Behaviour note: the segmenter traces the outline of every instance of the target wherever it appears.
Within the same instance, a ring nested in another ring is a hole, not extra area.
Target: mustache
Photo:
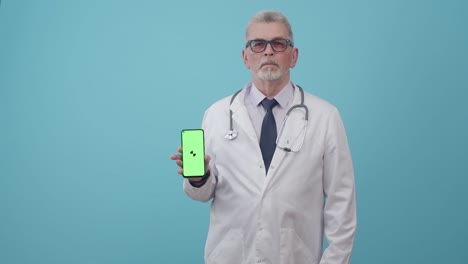
[[[279,67],[279,62],[273,59],[268,59],[264,61],[261,61],[259,68],[261,68],[265,65],[268,64],[272,64],[278,67]]]

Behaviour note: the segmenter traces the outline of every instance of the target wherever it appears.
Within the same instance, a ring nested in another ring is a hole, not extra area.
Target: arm
[[[186,194],[191,198],[199,201],[206,202],[213,198],[215,190],[217,183],[217,171],[214,165],[215,163],[215,155],[211,157],[211,156],[207,154],[205,157],[205,167],[206,169],[205,176],[203,177],[188,179],[184,179],[183,184],[183,188]],[[209,127],[207,125],[207,121],[208,111],[206,111],[203,118],[202,127],[205,132],[205,153],[213,153],[212,152],[210,146],[212,145],[211,140]],[[180,154],[175,154],[171,156],[171,159],[176,160],[176,164],[180,167],[177,171],[181,175],[183,172],[182,162]],[[179,147],[177,152],[181,153],[181,148]],[[212,165],[210,169],[210,164]]]
[[[214,195],[214,191],[216,186],[216,179],[217,178],[212,175],[208,175],[204,177],[207,177],[205,182],[197,183],[191,182],[187,179],[184,180],[183,187],[184,190],[187,195],[194,200],[203,201],[201,202],[206,202],[212,199]],[[211,172],[206,172],[211,174]]]
[[[324,169],[323,173],[324,193],[327,198],[324,208],[324,228],[329,246],[325,251],[319,264],[349,264],[353,245],[356,227],[356,209],[355,194],[354,175],[352,162],[345,131],[345,130],[338,112],[335,108],[329,117],[326,140],[326,152],[324,156]]]
[[[213,195],[212,194],[214,187],[217,183],[212,181],[214,177],[211,177],[211,173],[209,169],[209,163],[211,159],[210,155],[205,155],[205,167],[207,168],[204,177],[197,177],[189,179],[185,178],[183,185],[184,190],[188,196],[195,200],[197,200],[205,202],[211,199]],[[178,154],[171,154],[170,159],[174,160],[179,167],[176,172],[181,175],[183,174],[183,166],[181,158],[181,154],[182,150],[180,146],[178,148]]]

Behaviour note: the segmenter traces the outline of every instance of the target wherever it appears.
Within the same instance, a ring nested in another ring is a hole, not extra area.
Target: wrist
[[[189,183],[193,186],[196,187],[200,187],[204,185],[206,183],[210,176],[211,175],[209,169],[201,179],[196,181],[192,180],[189,179]]]

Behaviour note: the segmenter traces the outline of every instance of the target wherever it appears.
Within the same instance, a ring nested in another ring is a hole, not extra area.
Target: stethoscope
[[[300,108],[304,108],[304,118],[303,116],[304,123],[303,128],[306,129],[309,115],[308,107],[304,103],[304,92],[302,88],[298,85],[293,85],[293,87],[298,87],[301,94],[301,100],[300,104],[292,105],[287,112],[280,129],[279,134],[278,132],[277,146],[282,149],[288,152],[296,152],[289,147],[283,146],[285,147],[278,146],[279,140],[282,134],[287,120],[292,111]],[[233,113],[230,109],[230,126],[225,136],[226,139],[231,140],[236,139],[238,135],[238,131],[233,128]],[[233,94],[230,101],[231,106],[236,97],[242,90],[242,89]],[[302,146],[303,141],[305,136],[305,131],[304,129],[302,140],[300,143],[300,147],[295,151],[298,151]]]

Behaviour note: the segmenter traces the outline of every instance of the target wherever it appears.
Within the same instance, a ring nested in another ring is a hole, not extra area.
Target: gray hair
[[[252,24],[259,23],[269,23],[278,22],[284,25],[287,29],[289,34],[289,38],[293,41],[293,35],[292,31],[291,26],[287,18],[281,13],[277,11],[269,10],[265,10],[257,13],[251,18],[247,26],[246,31],[246,40],[247,38],[249,33],[249,29]]]

